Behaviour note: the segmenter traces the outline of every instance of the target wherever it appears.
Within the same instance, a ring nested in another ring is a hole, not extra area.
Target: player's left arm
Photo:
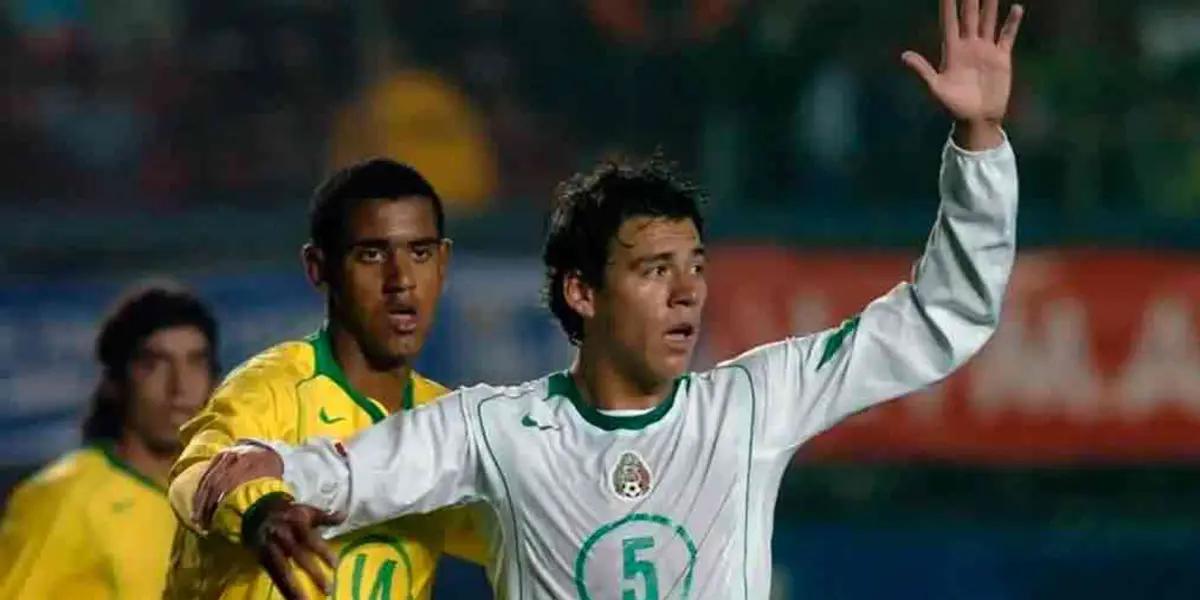
[[[942,0],[944,54],[940,72],[916,53],[906,52],[903,58],[926,82],[933,97],[955,118],[953,140],[945,147],[940,183],[941,204],[923,255],[915,266],[912,283],[902,283],[837,328],[760,347],[731,362],[746,371],[765,405],[762,442],[781,450],[792,449],[851,414],[934,383],[950,374],[980,349],[998,326],[1003,296],[1015,256],[1018,187],[1015,157],[1001,129],[1011,87],[1011,52],[1023,10],[1015,5],[1000,33],[995,35],[998,0],[964,0],[961,20],[954,0]]]

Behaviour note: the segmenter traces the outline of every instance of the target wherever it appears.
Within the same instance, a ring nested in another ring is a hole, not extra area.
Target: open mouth
[[[396,332],[405,334],[414,332],[417,326],[417,312],[415,308],[409,305],[403,304],[388,306],[387,312],[389,321]]]
[[[686,344],[695,336],[696,328],[694,325],[687,323],[682,323],[669,328],[666,332],[665,336],[668,342],[675,344]]]

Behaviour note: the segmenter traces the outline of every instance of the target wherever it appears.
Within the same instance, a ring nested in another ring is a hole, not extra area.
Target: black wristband
[[[253,502],[243,514],[241,526],[241,537],[243,545],[252,548],[255,544],[254,535],[261,525],[263,521],[269,514],[269,508],[280,502],[292,502],[292,496],[286,492],[276,491],[267,494]]]

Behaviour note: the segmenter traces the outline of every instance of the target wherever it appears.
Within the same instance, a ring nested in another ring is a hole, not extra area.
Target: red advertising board
[[[1046,251],[1020,254],[1006,297],[1001,327],[980,354],[947,380],[930,389],[855,416],[807,445],[801,455],[806,460],[897,460],[924,459],[996,463],[1064,463],[1200,460],[1200,256],[1090,251]],[[913,256],[896,253],[813,253],[771,248],[719,248],[712,252],[704,355],[710,359],[726,358],[763,342],[832,327],[910,275]]]

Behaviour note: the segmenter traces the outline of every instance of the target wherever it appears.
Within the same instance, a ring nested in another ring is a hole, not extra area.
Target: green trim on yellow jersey
[[[97,450],[105,457],[111,467],[140,483],[152,489],[160,494],[166,495],[166,489],[159,483],[154,481],[134,468],[116,454],[114,441],[100,441],[91,446]]]
[[[313,346],[315,361],[315,374],[326,376],[335,383],[363,410],[368,414],[373,423],[378,423],[388,416],[380,406],[357,390],[352,386],[334,356],[327,326],[322,328],[305,339]],[[410,371],[409,378],[405,385],[402,398],[402,407],[405,411],[414,407],[413,392],[413,375]]]

